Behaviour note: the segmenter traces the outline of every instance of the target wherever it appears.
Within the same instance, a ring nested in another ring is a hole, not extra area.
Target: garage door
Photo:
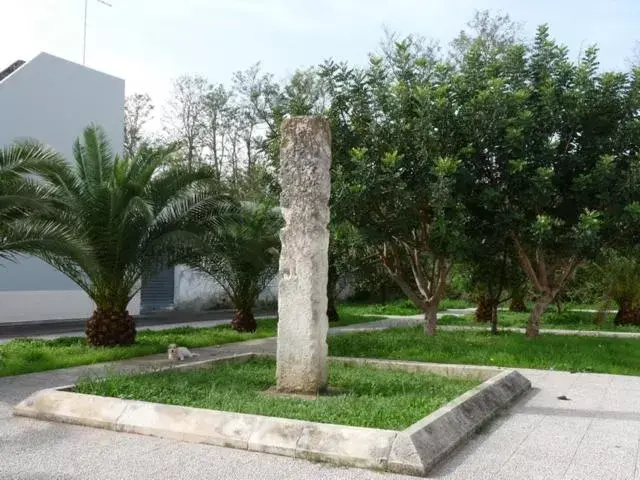
[[[143,282],[141,292],[141,312],[146,312],[169,309],[173,307],[174,303],[174,287],[175,281],[174,268],[170,268],[159,273],[154,277]]]

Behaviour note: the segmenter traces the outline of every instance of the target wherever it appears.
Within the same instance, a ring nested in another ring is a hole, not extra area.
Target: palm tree
[[[212,278],[221,286],[234,305],[235,312],[231,327],[241,332],[254,332],[257,326],[253,312],[253,308],[260,294],[277,274],[280,242],[279,233],[282,223],[280,212],[267,203],[243,202],[230,213],[226,221],[220,222],[208,231],[204,238],[205,247],[199,256],[188,262],[189,266]]]
[[[601,323],[604,319],[604,313],[613,300],[618,306],[618,310],[614,320],[614,325],[640,325],[640,248],[637,247],[626,252],[620,252],[612,250],[608,250],[603,253],[601,261],[594,265],[594,277],[604,293],[604,306],[599,313],[596,322]]]
[[[139,289],[142,276],[149,273],[151,268],[165,267],[176,262],[180,253],[199,242],[196,219],[209,215],[219,199],[212,191],[210,177],[206,171],[168,167],[169,157],[165,149],[143,149],[136,157],[122,158],[113,154],[103,131],[98,127],[91,126],[74,144],[73,161],[55,172],[45,173],[44,177],[58,204],[52,215],[53,222],[74,232],[73,243],[77,247],[71,255],[63,256],[51,252],[41,257],[73,280],[95,303],[95,309],[87,324],[86,331],[88,344],[96,346],[126,345],[135,342],[136,329],[134,321],[126,308]]]
[[[40,176],[44,173],[52,174],[64,167],[64,161],[54,150],[31,141],[17,143],[0,151],[0,260],[15,261],[17,256],[23,254],[36,254],[45,255],[49,252],[55,252],[62,257],[75,247],[69,243],[71,233],[63,226],[52,221],[49,215],[55,205],[55,199],[51,197],[51,192],[43,183]]]

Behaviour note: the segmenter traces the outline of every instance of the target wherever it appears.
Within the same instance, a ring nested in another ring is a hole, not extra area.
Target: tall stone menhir
[[[326,389],[328,379],[326,342],[328,330],[327,307],[328,257],[329,234],[328,230],[329,214],[331,150],[331,135],[328,121],[320,117],[293,117],[283,121],[280,160],[281,204],[285,225],[281,232],[280,276],[278,297],[277,386],[279,391],[291,393],[316,394]]]

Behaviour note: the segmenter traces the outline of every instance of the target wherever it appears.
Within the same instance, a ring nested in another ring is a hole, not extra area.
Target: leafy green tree
[[[475,299],[477,303],[477,308],[475,314],[475,321],[483,323],[489,323],[493,334],[498,334],[498,306],[511,299],[513,290],[518,287],[522,280],[521,269],[514,255],[513,248],[506,238],[499,239],[493,235],[489,234],[486,236],[487,242],[483,243],[484,249],[477,248],[472,250],[472,256],[465,258],[471,282],[475,291]],[[490,240],[497,240],[501,243],[491,245]]]
[[[436,330],[438,305],[444,294],[449,273],[462,243],[461,226],[466,219],[455,190],[455,177],[460,162],[456,157],[460,147],[456,127],[456,112],[458,105],[450,86],[450,69],[436,62],[421,45],[409,38],[399,42],[383,57],[372,56],[368,68],[359,69],[328,63],[323,70],[331,103],[331,119],[336,133],[334,152],[343,158],[334,171],[335,210],[341,218],[356,226],[379,258],[388,274],[411,301],[425,313],[425,333],[434,334]]]
[[[194,258],[188,261],[188,265],[215,280],[223,289],[233,303],[236,311],[231,325],[234,329],[241,332],[254,332],[257,326],[253,312],[253,308],[260,294],[277,275],[280,245],[279,232],[282,225],[281,215],[278,209],[267,203],[242,202],[241,205],[229,212],[225,220],[216,224],[204,234],[202,247]]]
[[[73,280],[95,303],[96,308],[87,324],[86,332],[88,343],[95,346],[126,345],[135,342],[135,322],[127,310],[128,304],[138,291],[143,274],[150,274],[154,268],[160,268],[177,262],[182,251],[201,242],[198,227],[203,218],[207,218],[219,203],[220,198],[208,170],[170,168],[166,153],[163,149],[143,149],[136,157],[122,158],[113,154],[104,132],[98,127],[89,127],[75,143],[73,162],[42,175],[59,207],[50,212],[51,222],[60,228],[74,232],[70,242],[77,247],[70,255],[62,256],[50,251],[39,256]]]
[[[51,190],[41,183],[40,175],[45,172],[54,173],[64,168],[64,162],[55,151],[32,141],[19,143],[0,150],[0,259],[14,261],[19,254],[44,254],[48,252],[56,252],[60,255],[65,255],[75,248],[69,243],[70,233],[68,229],[52,221],[49,214],[56,205],[55,199],[51,195]]]
[[[367,269],[367,273],[363,273],[363,267],[366,268],[366,264],[378,260],[370,256],[366,245],[356,228],[348,222],[340,222],[335,220],[330,223],[329,269],[327,293],[328,299],[328,309],[327,314],[330,322],[340,321],[340,317],[336,305],[342,288],[349,282],[349,287],[353,287],[359,274],[370,276],[371,268]]]
[[[464,193],[461,197],[471,221],[466,224],[464,255],[464,263],[469,274],[475,299],[478,303],[476,321],[491,323],[493,333],[497,333],[497,307],[509,298],[509,291],[520,282],[519,268],[508,236],[511,212],[503,194],[505,185],[504,169],[512,159],[512,153],[517,142],[510,133],[520,114],[525,95],[510,84],[512,72],[521,70],[525,56],[525,46],[516,43],[516,27],[507,16],[493,18],[486,12],[479,12],[471,23],[473,35],[463,31],[453,43],[452,55],[454,59],[455,71],[451,81],[460,105],[457,115],[461,127],[458,134],[465,143],[457,155],[463,166],[458,177],[458,189]]]
[[[540,318],[548,306],[566,286],[584,261],[595,256],[600,249],[617,235],[614,227],[630,201],[622,193],[629,178],[630,166],[637,162],[637,143],[640,137],[629,132],[637,128],[635,118],[638,107],[637,81],[622,73],[599,72],[596,48],[588,48],[578,63],[569,61],[566,48],[558,45],[550,38],[547,26],[542,26],[538,31],[535,42],[523,66],[520,60],[506,77],[510,91],[522,92],[523,104],[507,138],[512,139],[511,161],[501,172],[505,181],[503,200],[511,213],[511,226],[509,231],[521,265],[537,296],[527,327],[527,336],[534,337],[539,334]]]
[[[638,193],[627,193],[631,167],[636,161],[638,135],[634,117],[637,107],[637,86],[635,80],[623,74],[598,72],[596,49],[588,49],[579,63],[571,62],[566,49],[553,41],[544,25],[539,29],[534,45],[530,48],[512,41],[511,35],[500,35],[498,29],[482,27],[478,30],[498,32],[488,36],[501,41],[484,41],[482,33],[474,39],[465,36],[458,52],[454,85],[460,103],[459,120],[464,127],[458,131],[467,144],[458,155],[463,164],[460,178],[465,204],[472,221],[467,250],[476,266],[485,265],[475,273],[483,298],[487,296],[487,279],[499,279],[499,251],[505,234],[515,247],[518,260],[538,297],[527,327],[527,336],[538,336],[541,315],[566,287],[580,265],[597,254],[602,245],[619,237],[618,218]]]

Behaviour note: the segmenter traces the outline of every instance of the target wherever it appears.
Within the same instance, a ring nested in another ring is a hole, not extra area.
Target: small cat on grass
[[[199,357],[199,354],[192,352],[185,347],[180,347],[175,344],[170,344],[168,350],[168,360],[177,360],[181,361],[187,358]]]

